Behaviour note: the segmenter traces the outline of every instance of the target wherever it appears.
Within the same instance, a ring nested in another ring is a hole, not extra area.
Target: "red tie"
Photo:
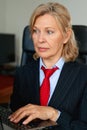
[[[50,94],[50,83],[49,79],[52,74],[59,68],[57,67],[50,69],[46,69],[42,66],[41,68],[43,71],[45,75],[45,77],[43,81],[41,86],[40,87],[40,103],[42,106],[46,106],[47,105]]]

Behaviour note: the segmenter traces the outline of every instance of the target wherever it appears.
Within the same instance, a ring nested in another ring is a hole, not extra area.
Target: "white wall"
[[[0,32],[13,33],[16,35],[16,63],[19,64],[20,64],[20,61],[22,49],[22,35],[24,27],[29,23],[29,20],[30,16],[37,5],[50,1],[59,2],[64,5],[69,9],[72,19],[72,24],[78,24],[87,25],[87,15],[86,17],[87,9],[87,0],[0,0]]]
[[[6,27],[5,24],[6,26],[6,7],[5,0],[0,0],[0,32],[4,32]]]

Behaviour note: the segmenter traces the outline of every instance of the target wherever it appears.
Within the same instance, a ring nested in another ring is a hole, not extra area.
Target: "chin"
[[[50,57],[46,56],[41,56],[43,55],[39,56],[43,59],[46,59]]]
[[[47,55],[47,53],[37,53],[39,57],[44,58],[49,58],[51,56]]]

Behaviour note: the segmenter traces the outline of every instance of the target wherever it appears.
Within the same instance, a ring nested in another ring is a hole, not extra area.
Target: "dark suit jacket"
[[[57,109],[61,112],[59,119],[58,118],[57,123],[60,125],[54,130],[87,130],[87,66],[85,65],[79,64],[76,62],[69,62],[65,63],[63,68],[58,82],[56,86],[55,90],[51,99],[49,103],[49,106],[51,106]],[[11,97],[11,103],[10,105],[12,110],[14,111],[20,107],[25,105],[29,103],[36,104],[40,105],[39,96],[39,85],[40,87],[39,80],[39,64],[38,60],[30,63],[29,64],[19,68],[16,73],[14,87],[13,93]]]

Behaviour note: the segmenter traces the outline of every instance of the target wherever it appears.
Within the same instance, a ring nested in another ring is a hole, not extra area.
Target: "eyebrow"
[[[49,27],[45,27],[45,29],[51,29],[55,30],[55,28],[48,26]],[[33,28],[37,28],[38,30],[38,27],[37,26],[33,26]]]

